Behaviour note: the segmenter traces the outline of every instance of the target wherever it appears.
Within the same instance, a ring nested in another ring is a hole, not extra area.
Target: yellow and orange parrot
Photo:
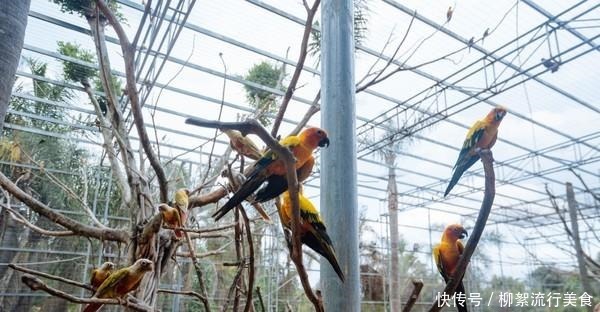
[[[507,112],[506,108],[499,106],[490,111],[484,119],[476,121],[468,131],[463,145],[453,169],[453,175],[445,192],[443,197],[447,196],[452,189],[458,182],[463,173],[475,163],[479,160],[478,149],[489,149],[493,147],[497,139],[498,127],[505,116]]]
[[[153,262],[147,259],[138,259],[134,264],[128,267],[120,269],[111,274],[98,288],[92,298],[113,298],[123,300],[126,294],[136,289],[139,285],[141,280],[145,273],[153,270]],[[94,303],[87,305],[83,312],[94,312],[99,310],[103,305]]]
[[[319,213],[311,201],[300,192],[298,194],[301,221],[300,228],[301,242],[328,260],[343,283],[344,279],[344,274],[340,267],[330,238],[327,233],[326,228],[321,218]],[[288,241],[288,245],[291,249],[290,235],[291,231],[293,214],[291,199],[289,192],[285,191],[282,196],[283,200],[279,210],[279,215],[286,234],[286,238]]]
[[[466,299],[466,292],[462,280],[463,276],[457,277],[454,276],[458,262],[464,250],[464,246],[460,240],[464,238],[469,234],[460,224],[452,224],[447,226],[442,235],[441,242],[433,247],[432,254],[439,272],[447,283],[450,278],[460,278],[460,281],[456,290],[456,293],[463,293]],[[467,312],[466,302],[464,306],[457,301],[456,306],[459,312]]]
[[[188,215],[189,195],[189,190],[183,188],[175,191],[175,199],[174,206],[179,212],[181,227],[184,227],[186,224]],[[183,237],[184,232],[176,230],[175,235],[179,238]]]
[[[113,271],[115,267],[115,264],[111,262],[105,262],[98,268],[93,269],[92,272],[91,276],[90,283],[94,288],[98,288],[106,279]]]
[[[163,222],[170,227],[181,227],[183,226],[180,213],[178,209],[170,206],[166,204],[160,204],[158,208],[160,213],[161,213],[163,218]],[[183,237],[183,232],[179,230],[174,230],[175,236],[179,238]]]
[[[260,150],[251,139],[247,137],[242,135],[239,131],[227,129],[222,131],[229,137],[230,143],[230,147],[238,153],[254,160],[257,160],[262,157]]]
[[[277,197],[284,192],[287,188],[287,175],[271,175],[267,180],[267,184],[258,190],[255,197],[255,200],[262,203]],[[306,180],[312,173],[313,168],[315,163],[315,158],[311,155],[306,161],[304,165],[297,169],[297,178],[298,182],[302,182]]]
[[[215,221],[219,219],[253,193],[266,181],[266,185],[257,193],[258,201],[264,201],[272,199],[278,196],[287,189],[286,170],[284,162],[272,151],[267,151],[250,169],[247,175],[246,180],[229,201],[213,214]],[[301,170],[305,165],[314,164],[313,151],[318,147],[324,147],[329,145],[329,140],[326,132],[320,128],[312,127],[304,130],[297,136],[288,136],[280,141],[281,145],[290,149],[296,160],[296,169]]]

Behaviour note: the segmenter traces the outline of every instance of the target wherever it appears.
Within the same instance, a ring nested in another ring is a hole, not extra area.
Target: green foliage
[[[34,127],[42,130],[63,133],[71,130],[67,126],[42,120],[38,118],[33,118],[29,116],[43,116],[54,119],[61,120],[64,114],[64,108],[38,101],[27,100],[19,97],[14,97],[10,103],[10,109],[23,113],[21,114],[7,114],[7,122],[21,126],[25,126]],[[34,96],[39,98],[57,102],[61,102],[71,98],[72,94],[69,90],[62,86],[52,84],[43,80],[33,79],[33,88],[32,92]],[[25,61],[28,65],[32,74],[38,76],[45,77],[47,70],[47,64],[31,58],[25,58]],[[21,85],[17,87],[17,93],[24,93],[23,86]]]
[[[251,86],[245,85],[246,95],[248,102],[256,109],[264,113],[259,118],[259,122],[266,126],[270,124],[270,119],[264,115],[276,112],[276,105],[277,99],[275,95],[268,91],[265,91]],[[251,81],[267,87],[276,88],[282,72],[282,68],[277,67],[267,62],[264,61],[254,65],[248,72],[244,78],[249,81]]]
[[[66,61],[62,61],[64,74],[65,79],[76,82],[80,82],[89,81],[93,77],[97,75],[97,70],[87,66],[64,60]],[[91,63],[95,62],[95,55],[91,51],[84,49],[78,44],[68,42],[58,41],[58,52],[63,55],[83,61]]]
[[[115,75],[111,75],[111,81],[110,83],[112,87],[115,94],[118,95],[120,94],[123,87],[122,81],[116,76]],[[106,115],[107,107],[107,98],[104,96],[100,96],[96,98],[98,102],[103,115]],[[98,77],[94,81],[94,86],[95,90],[101,92],[105,92],[101,81]]]
[[[368,17],[368,11],[367,0],[354,0],[354,14],[353,18],[354,26],[354,40],[355,46],[360,45],[363,41],[366,36],[367,31]],[[311,32],[311,39],[308,45],[308,51],[311,56],[317,56],[320,60],[321,38],[320,24],[317,20],[313,25]]]
[[[91,0],[50,0],[54,3],[60,5],[61,12],[71,14],[77,14],[83,17],[88,18],[95,16],[95,1]],[[122,15],[119,11],[120,7],[115,0],[106,0],[108,6],[115,14],[120,21],[126,21]]]

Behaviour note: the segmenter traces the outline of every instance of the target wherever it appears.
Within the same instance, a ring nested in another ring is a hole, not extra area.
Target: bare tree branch
[[[7,191],[14,197],[22,202],[34,211],[43,216],[67,229],[72,231],[76,234],[97,239],[127,243],[129,242],[129,235],[126,231],[108,228],[104,229],[83,224],[62,214],[55,211],[26,193],[13,183],[4,174],[0,172],[0,186]]]
[[[311,33],[314,17],[318,9],[321,0],[316,0],[313,4],[312,8],[308,9],[308,4],[304,0],[304,4],[307,9],[307,17],[306,21],[300,49],[300,54],[293,74],[275,119],[273,125],[271,132],[272,137],[276,137],[281,123],[283,119],[285,112],[294,92],[304,65],[307,54],[308,41]]]
[[[493,165],[493,157],[490,150],[485,149],[477,151],[483,164],[485,176],[485,183],[484,196],[479,214],[472,232],[458,263],[453,276],[448,281],[443,293],[446,294],[453,294],[462,279],[473,254],[481,237],[491,210],[495,195],[495,177]],[[428,312],[435,312],[439,311],[444,307],[439,305],[438,300],[435,300]]]
[[[127,94],[129,98],[133,117],[139,137],[140,141],[151,165],[155,172],[158,180],[160,191],[160,198],[161,202],[168,202],[168,181],[163,168],[158,158],[151,145],[148,134],[145,127],[137,89],[136,80],[134,72],[135,67],[134,62],[135,47],[132,46],[125,32],[117,18],[103,0],[97,0],[98,7],[106,17],[118,36],[122,50],[125,66]]]
[[[206,312],[211,312],[210,305],[206,292],[206,288],[204,283],[203,274],[195,253],[192,242],[187,232],[184,232],[184,236],[186,241],[189,252],[190,257],[197,276],[200,290],[201,298],[202,303]]]
[[[0,204],[0,206],[7,210],[10,214],[12,219],[21,224],[27,227],[40,234],[44,235],[57,237],[72,236],[75,234],[73,231],[54,231],[43,229],[31,223],[23,216],[20,213],[4,204]]]
[[[155,310],[145,304],[129,301],[121,301],[117,299],[109,299],[87,298],[81,298],[73,296],[67,293],[48,286],[38,278],[26,274],[22,276],[21,280],[25,284],[32,290],[35,291],[41,290],[53,296],[62,298],[68,301],[80,304],[87,304],[94,303],[116,305],[121,305],[136,311],[151,312]]]
[[[405,306],[403,307],[402,312],[407,312],[411,311],[417,301],[417,300],[424,285],[424,284],[422,280],[414,280],[414,278],[411,282],[413,286],[413,288],[408,300]]]
[[[30,274],[40,276],[49,279],[57,281],[71,285],[83,288],[91,291],[95,291],[94,287],[89,284],[82,283],[72,280],[42,272],[30,269],[12,263],[7,266],[15,270]]]
[[[181,295],[192,296],[198,298],[201,302],[205,300],[206,300],[206,298],[197,292],[191,291],[182,291],[166,289],[158,289],[158,293],[176,294]]]
[[[290,150],[280,145],[274,137],[270,135],[264,127],[259,124],[256,120],[250,119],[243,122],[225,122],[213,121],[197,118],[187,118],[186,123],[204,127],[239,130],[244,136],[250,133],[257,135],[284,163],[286,168],[286,176],[288,184],[288,190],[292,205],[292,247],[291,258],[295,265],[306,295],[313,304],[316,311],[323,311],[323,308],[314,294],[311,288],[306,271],[302,262],[302,247],[300,235],[300,213],[298,197],[298,189],[299,185],[296,173],[295,158]]]

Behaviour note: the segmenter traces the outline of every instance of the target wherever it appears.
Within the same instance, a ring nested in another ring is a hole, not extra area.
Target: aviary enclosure
[[[217,1],[175,0],[0,0],[0,187],[0,311],[591,311],[599,311],[600,286],[600,98],[597,91],[600,78],[600,3],[596,1],[503,0],[499,1],[303,0],[291,1],[233,0]]]

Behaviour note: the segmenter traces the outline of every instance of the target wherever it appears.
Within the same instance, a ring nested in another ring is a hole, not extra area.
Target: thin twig
[[[222,122],[196,118],[187,118],[186,123],[204,127],[239,130],[244,136],[250,133],[257,135],[284,163],[286,168],[286,175],[292,207],[292,248],[291,257],[296,266],[297,271],[302,283],[304,291],[309,300],[313,303],[316,311],[323,311],[323,308],[314,294],[311,288],[306,271],[302,262],[302,247],[300,235],[300,213],[298,195],[298,189],[299,185],[296,173],[295,159],[291,151],[279,144],[275,138],[268,133],[266,129],[255,120],[249,119],[243,122]]]
[[[244,312],[249,312],[253,306],[252,296],[254,284],[255,274],[254,255],[254,251],[253,240],[250,226],[250,222],[248,218],[245,210],[242,205],[239,205],[239,212],[241,213],[242,219],[244,222],[244,226],[248,243],[248,283],[247,287],[248,289],[246,293],[247,297]]]
[[[83,288],[87,290],[94,291],[96,290],[91,285],[72,280],[62,277],[50,274],[35,270],[27,268],[12,263],[7,266],[14,270],[38,276],[57,281],[67,284]]]
[[[472,232],[458,263],[453,276],[450,277],[442,294],[453,294],[461,281],[473,254],[481,237],[491,210],[495,195],[495,177],[493,165],[493,156],[490,150],[485,149],[477,151],[483,164],[485,176],[485,183],[484,196],[479,214]],[[441,310],[444,305],[440,305],[438,300],[435,300],[428,312],[436,312]]]
[[[121,305],[136,311],[153,312],[154,309],[144,304],[130,301],[125,301],[117,299],[82,298],[73,296],[67,293],[49,286],[44,283],[39,279],[33,276],[25,274],[21,278],[22,282],[28,286],[31,290],[36,291],[41,290],[53,296],[62,298],[73,303],[84,304],[100,304]]]
[[[591,190],[587,185],[583,179],[579,174],[575,172],[573,168],[569,168],[569,172],[570,170],[578,179],[582,184],[584,187],[586,192],[590,194],[596,201],[600,202],[600,195],[597,194],[591,191]]]
[[[300,48],[300,54],[293,74],[283,99],[273,124],[273,127],[270,134],[275,138],[278,132],[286,110],[294,92],[301,73],[303,69],[304,64],[307,54],[308,41],[311,33],[314,17],[318,9],[321,0],[315,0],[312,7],[308,11],[308,5],[305,0],[304,4],[307,9],[307,17]]]
[[[193,246],[190,238],[188,233],[184,231],[184,236],[186,241],[189,252],[190,257],[196,273],[198,280],[200,293],[202,296],[201,300],[205,309],[205,312],[210,312],[210,306],[206,292],[206,288],[204,283],[203,274],[199,264],[197,260]]]
[[[168,181],[164,170],[158,158],[151,145],[144,123],[143,115],[139,101],[139,96],[136,83],[134,59],[135,49],[131,44],[122,26],[115,15],[103,0],[97,0],[97,6],[106,17],[118,36],[122,50],[125,66],[127,94],[130,100],[130,104],[134,122],[139,136],[140,144],[142,145],[148,159],[157,176],[160,190],[160,196],[161,202],[168,202]]]
[[[31,195],[23,191],[1,172],[0,173],[0,187],[7,191],[13,196],[25,204],[32,210],[57,224],[62,226],[66,229],[74,232],[79,235],[96,238],[101,240],[116,241],[125,243],[129,242],[129,236],[128,231],[108,228],[103,229],[93,226],[86,225],[55,211],[31,196]]]
[[[65,230],[67,231],[57,231],[47,230],[39,227],[31,223],[23,216],[20,213],[6,205],[0,203],[0,206],[7,210],[10,214],[11,218],[17,222],[27,227],[40,234],[50,236],[58,237],[71,236],[75,234],[73,231]]]
[[[192,296],[198,298],[201,302],[204,300],[206,300],[206,298],[197,292],[193,291],[184,291],[165,289],[158,289],[157,292],[160,293],[174,294],[181,295]]]

